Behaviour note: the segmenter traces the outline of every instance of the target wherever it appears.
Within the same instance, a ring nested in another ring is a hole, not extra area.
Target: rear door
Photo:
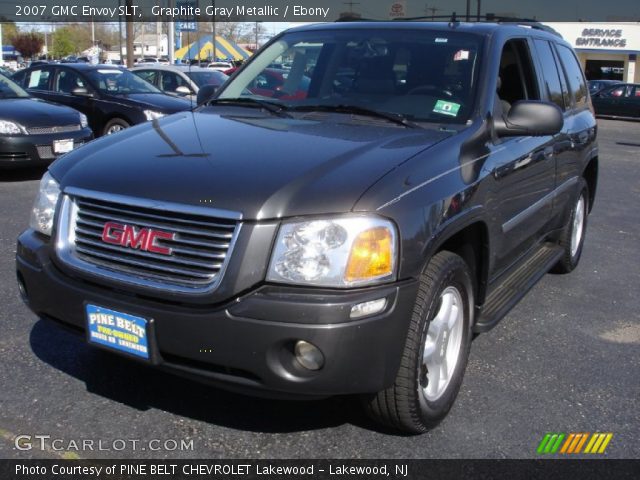
[[[556,165],[557,191],[554,197],[554,212],[560,219],[567,210],[567,206],[572,199],[575,192],[575,182],[582,173],[595,148],[596,132],[596,124],[591,110],[586,80],[575,53],[568,47],[562,44],[554,43],[556,57],[563,79],[567,109],[565,116],[565,127],[570,143],[570,154],[559,156]]]

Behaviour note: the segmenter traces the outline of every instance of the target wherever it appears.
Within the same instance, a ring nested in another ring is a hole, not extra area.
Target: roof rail
[[[562,38],[562,35],[554,29],[534,19],[512,17],[491,15],[480,16],[472,15],[469,20],[470,23],[481,23],[485,22],[489,23],[508,24],[516,26],[522,26],[544,31]],[[397,18],[392,21],[447,21],[451,24],[457,24],[465,21],[463,17],[458,17],[454,11],[452,15],[435,15],[401,18]]]

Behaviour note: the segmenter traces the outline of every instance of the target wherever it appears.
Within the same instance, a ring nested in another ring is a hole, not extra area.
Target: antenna
[[[349,12],[352,13],[353,13],[353,7],[354,5],[358,5],[361,3],[359,2],[347,1],[349,2],[344,2],[342,3],[349,6]]]

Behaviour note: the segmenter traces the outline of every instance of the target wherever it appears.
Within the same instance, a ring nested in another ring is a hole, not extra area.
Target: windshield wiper
[[[285,108],[283,105],[273,102],[247,97],[239,97],[237,98],[219,98],[210,100],[205,104],[209,105],[220,104],[236,105],[262,108],[273,114],[283,117],[291,118],[291,116],[284,112]]]
[[[379,118],[410,128],[422,128],[417,124],[409,120],[402,114],[380,111],[355,105],[341,104],[336,105],[303,105],[289,109],[293,111],[321,111],[341,113],[361,115]]]

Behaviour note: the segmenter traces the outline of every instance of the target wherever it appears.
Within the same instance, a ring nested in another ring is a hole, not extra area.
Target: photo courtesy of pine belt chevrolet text
[[[370,416],[388,429],[417,434],[436,426],[449,412],[460,388],[474,336],[493,328],[547,272],[570,273],[579,262],[598,183],[597,128],[589,91],[574,50],[554,30],[534,22],[463,23],[451,22],[344,22],[299,26],[277,35],[220,86],[202,85],[192,110],[179,107],[110,131],[111,124],[97,119],[94,131],[105,135],[59,157],[41,180],[28,228],[17,238],[17,280],[24,301],[34,313],[84,336],[90,345],[169,372],[249,395],[288,399],[310,399],[341,395],[357,395]],[[85,67],[68,71],[87,80],[73,88],[88,88],[96,75],[129,75]]]

